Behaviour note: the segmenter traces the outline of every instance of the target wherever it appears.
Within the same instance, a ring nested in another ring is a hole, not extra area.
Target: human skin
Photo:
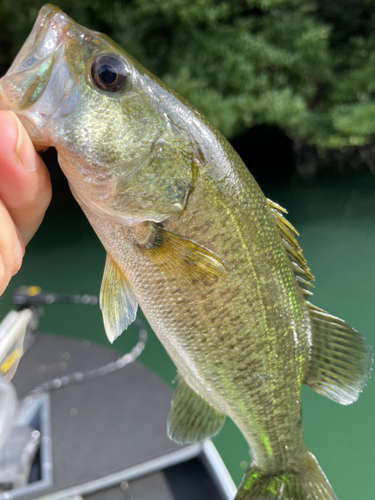
[[[35,233],[42,221],[51,199],[51,185],[48,171],[44,163],[36,151],[27,133],[15,114],[5,111],[0,111],[0,297],[7,287],[12,276],[18,272],[21,266],[26,246]]]

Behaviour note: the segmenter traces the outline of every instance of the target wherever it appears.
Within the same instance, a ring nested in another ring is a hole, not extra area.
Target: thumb
[[[25,245],[30,241],[40,224],[51,199],[51,185],[48,171],[44,163],[36,152],[34,147],[24,127],[14,113],[6,111],[0,111],[0,197],[19,232]]]

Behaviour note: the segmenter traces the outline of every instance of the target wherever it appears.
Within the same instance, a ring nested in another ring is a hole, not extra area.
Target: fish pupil
[[[119,57],[109,54],[102,54],[95,59],[92,65],[91,72],[92,79],[96,86],[103,90],[111,92],[118,92],[127,84],[127,72],[125,62]]]
[[[106,85],[110,85],[114,83],[115,82],[117,78],[117,74],[116,70],[112,67],[108,65],[103,65],[99,67],[98,71],[98,75],[102,83]]]

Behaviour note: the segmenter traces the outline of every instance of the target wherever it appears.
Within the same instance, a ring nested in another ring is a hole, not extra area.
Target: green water
[[[295,183],[285,187],[263,186],[266,195],[288,208],[290,220],[300,232],[299,242],[316,278],[313,303],[346,320],[364,335],[371,345],[375,345],[375,261],[374,257],[375,239],[375,179],[369,176],[360,180],[343,180],[315,181],[308,184]],[[330,480],[340,500],[373,500],[375,488],[375,434],[374,430],[375,396],[374,381],[370,381],[358,402],[349,407],[343,407],[327,400],[303,387],[303,413],[306,442]],[[98,294],[105,257],[104,251],[77,205],[65,193],[56,195],[40,230],[27,249],[24,265],[0,301],[0,319],[11,309],[10,294],[19,284],[40,285],[43,289],[59,293]],[[40,327],[41,331],[83,338],[108,346],[98,308],[85,306],[53,305],[46,308]],[[246,445],[240,433],[231,422],[227,422],[222,432],[214,440],[235,482],[239,482],[249,458]],[[177,372],[159,342],[149,328],[149,339],[147,347],[139,360],[170,384]],[[113,346],[120,352],[126,352],[137,338],[131,327]]]

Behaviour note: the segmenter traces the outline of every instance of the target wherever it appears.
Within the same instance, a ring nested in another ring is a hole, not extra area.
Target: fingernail
[[[28,171],[35,171],[38,165],[35,149],[29,137],[25,131],[19,119],[15,113],[11,111],[9,112],[13,117],[17,126],[17,142],[15,152],[18,163]]]

